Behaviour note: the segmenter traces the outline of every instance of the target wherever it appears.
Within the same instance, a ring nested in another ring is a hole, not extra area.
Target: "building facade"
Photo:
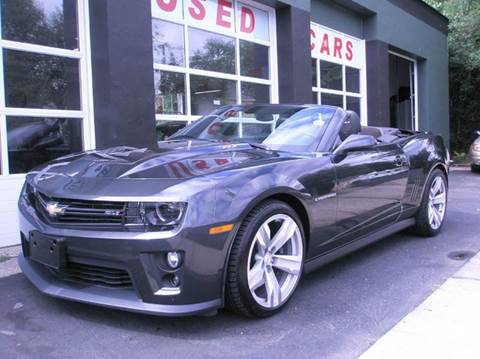
[[[16,221],[16,201],[26,172],[51,159],[73,152],[119,145],[150,146],[200,117],[225,104],[244,103],[318,103],[338,106],[358,112],[364,124],[433,131],[449,138],[447,19],[419,0],[59,0],[0,0],[0,153],[1,157],[0,192],[2,199],[0,222],[0,247],[19,243]]]

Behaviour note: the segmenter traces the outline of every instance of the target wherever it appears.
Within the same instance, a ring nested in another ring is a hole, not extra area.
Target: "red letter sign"
[[[337,58],[342,59],[342,49],[343,45],[342,40],[341,38],[335,37],[334,46],[334,57],[339,57]]]
[[[231,17],[232,4],[230,1],[224,0],[218,0],[217,17],[217,25],[229,28],[231,27],[231,22],[227,20]],[[227,17],[226,19],[224,18]]]
[[[323,39],[321,49],[320,48],[320,53],[325,54],[329,56],[330,55],[329,42],[329,38],[327,33],[325,33]]]
[[[346,58],[348,61],[352,61],[353,57],[353,43],[351,41],[347,41],[346,46],[347,49]]]
[[[157,0],[157,3],[159,7],[163,10],[167,12],[171,12],[175,10],[177,4],[177,0]]]
[[[205,9],[203,5],[204,4],[201,4],[200,0],[191,0],[191,1],[196,8],[190,7],[188,8],[189,12],[192,17],[193,18],[197,20],[203,20],[205,17]]]
[[[311,50],[312,52],[315,48],[315,41],[316,35],[314,30],[312,29],[310,29],[311,39]]]
[[[242,5],[241,12],[241,18],[240,31],[246,33],[251,33],[254,31],[255,27],[255,17],[253,11],[249,8],[243,7]],[[247,27],[247,17],[249,20],[249,24]]]

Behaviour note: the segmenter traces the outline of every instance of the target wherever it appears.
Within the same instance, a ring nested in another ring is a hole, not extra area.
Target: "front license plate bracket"
[[[45,235],[37,231],[31,231],[29,237],[29,253],[30,259],[55,269],[59,269],[65,267],[66,263],[66,243],[64,238],[53,237]]]

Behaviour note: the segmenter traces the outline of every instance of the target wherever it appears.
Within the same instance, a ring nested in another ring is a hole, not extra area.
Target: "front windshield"
[[[273,149],[293,151],[311,151],[316,146],[327,122],[334,114],[336,109],[332,107],[310,107],[279,105],[263,105],[259,106],[233,106],[215,111],[175,134],[169,139],[193,139],[217,142],[241,142],[259,144],[263,144]]]

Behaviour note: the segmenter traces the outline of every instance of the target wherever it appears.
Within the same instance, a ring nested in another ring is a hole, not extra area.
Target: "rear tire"
[[[418,235],[429,237],[437,235],[441,230],[443,226],[447,208],[448,198],[448,189],[447,180],[444,172],[439,169],[435,169],[431,174],[426,183],[420,207],[415,217],[416,223],[413,228],[413,232]]]
[[[287,303],[295,292],[302,274],[305,254],[305,237],[301,221],[295,211],[284,202],[276,201],[267,201],[252,210],[242,224],[234,241],[230,255],[228,264],[226,286],[226,307],[231,311],[245,316],[261,318],[273,315],[280,311]]]
[[[471,172],[476,173],[480,173],[480,166],[476,165],[473,165],[472,163],[471,168]]]

